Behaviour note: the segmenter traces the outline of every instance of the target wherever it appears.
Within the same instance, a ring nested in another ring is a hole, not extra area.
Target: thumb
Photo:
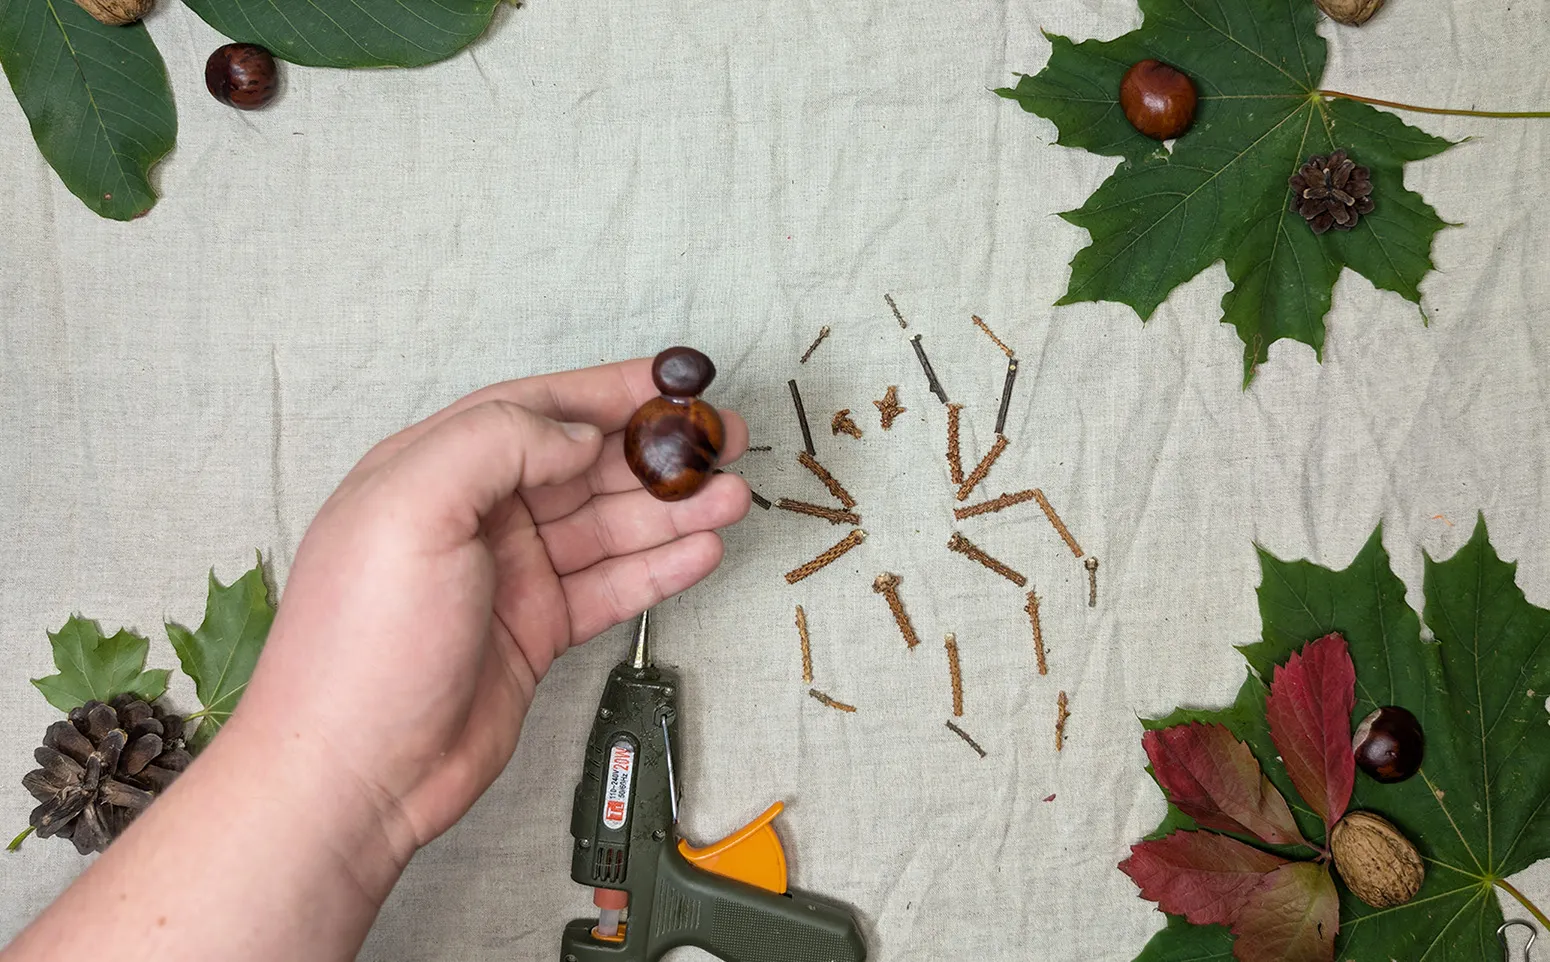
[[[384,485],[407,500],[413,511],[466,520],[473,531],[486,512],[519,489],[564,483],[582,474],[598,459],[602,448],[602,430],[591,424],[556,421],[515,403],[491,400],[469,408],[440,423],[396,455],[389,464]]]

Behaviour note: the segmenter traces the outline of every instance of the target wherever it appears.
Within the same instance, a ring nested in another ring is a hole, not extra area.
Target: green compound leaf
[[[485,31],[500,0],[349,0],[342,2],[307,0],[186,0],[188,6],[218,31],[238,41],[263,45],[279,58],[301,65],[339,67],[418,66],[445,59],[470,44]]]
[[[194,680],[203,711],[197,714],[200,722],[190,741],[198,749],[207,744],[227,722],[248,682],[268,634],[275,613],[261,569],[258,565],[228,586],[223,586],[211,572],[205,619],[194,633],[171,622],[165,627],[185,673]]]
[[[1495,887],[1550,854],[1550,717],[1544,705],[1550,690],[1550,612],[1529,604],[1515,582],[1515,566],[1497,557],[1481,519],[1468,543],[1446,562],[1427,558],[1424,583],[1426,639],[1376,531],[1348,568],[1336,572],[1305,561],[1282,561],[1261,550],[1262,581],[1258,593],[1263,626],[1262,640],[1241,650],[1257,674],[1264,677],[1310,639],[1339,631],[1348,642],[1357,673],[1355,721],[1381,705],[1399,704],[1418,715],[1427,737],[1423,770],[1405,782],[1386,786],[1358,774],[1350,809],[1376,811],[1394,822],[1415,843],[1426,862],[1427,878],[1417,897],[1403,906],[1373,910],[1340,886],[1340,927],[1334,957],[1341,962],[1454,962],[1504,959],[1496,933],[1503,920]],[[1221,711],[1182,711],[1145,725],[1148,729],[1190,721],[1219,722],[1246,741],[1310,838],[1321,838],[1322,826],[1298,797],[1277,761],[1264,716],[1265,686],[1251,674],[1233,705]],[[1173,918],[1138,957],[1149,962],[1187,958],[1224,959],[1231,936],[1219,926],[1197,927]],[[1160,831],[1196,827],[1172,806]],[[1277,853],[1299,859],[1308,855],[1294,850]]]
[[[1173,289],[1221,260],[1233,285],[1222,301],[1222,321],[1235,327],[1245,345],[1245,385],[1277,339],[1294,338],[1321,355],[1333,284],[1345,266],[1418,304],[1420,280],[1431,270],[1430,243],[1444,223],[1419,195],[1403,187],[1403,164],[1435,155],[1451,146],[1363,103],[1325,100],[1318,92],[1324,68],[1326,42],[1315,33],[1315,5],[1274,0],[1204,3],[1199,0],[1141,0],[1143,27],[1114,40],[1075,42],[1051,34],[1052,53],[1046,69],[997,92],[1057,124],[1057,143],[1125,159],[1082,207],[1061,216],[1090,233],[1093,242],[1076,255],[1064,303],[1113,300],[1129,305],[1146,321]],[[1291,209],[1287,180],[1310,155],[1329,153],[1339,146],[1372,172],[1375,207],[1353,230],[1316,236]],[[1131,64],[1146,58],[1162,60],[1191,75],[1200,97],[1194,124],[1169,150],[1131,127],[1117,103],[1121,78]]]
[[[0,63],[29,122],[40,151],[70,191],[101,216],[125,221],[149,211],[157,197],[148,171],[173,148],[177,127],[173,100],[163,60],[143,25],[109,26],[97,21],[71,0],[0,0]]]
[[[73,615],[59,632],[49,634],[55,664],[60,673],[31,681],[54,707],[67,712],[91,700],[108,701],[121,693],[133,693],[148,702],[160,697],[167,689],[168,669],[144,671],[149,639],[124,629],[109,637],[104,637],[94,622]]]

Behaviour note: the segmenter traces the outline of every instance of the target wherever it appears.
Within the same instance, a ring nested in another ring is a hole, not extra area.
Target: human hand
[[[735,475],[718,475],[686,502],[661,503],[644,491],[625,464],[620,431],[636,408],[657,393],[645,360],[492,385],[380,443],[350,472],[313,521],[298,551],[264,654],[222,740],[306,739],[312,751],[287,750],[287,764],[317,768],[316,778],[350,785],[372,803],[401,861],[447,828],[467,810],[510,760],[535,686],[559,654],[704,578],[723,556],[717,530],[745,516],[750,492]],[[725,463],[741,454],[747,443],[746,423],[727,411]]]

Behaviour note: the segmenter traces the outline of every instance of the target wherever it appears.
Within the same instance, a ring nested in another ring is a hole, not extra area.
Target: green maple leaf
[[[1419,304],[1419,283],[1431,269],[1431,238],[1445,224],[1422,198],[1403,185],[1403,164],[1438,154],[1452,144],[1408,126],[1392,115],[1349,100],[1327,101],[1320,90],[1327,46],[1315,30],[1317,11],[1312,3],[1259,0],[1204,4],[1194,0],[1141,0],[1143,27],[1114,40],[1074,42],[1051,34],[1052,53],[1045,69],[997,92],[1057,124],[1058,143],[1125,159],[1080,209],[1061,215],[1089,232],[1093,242],[1073,259],[1068,291],[1058,302],[1119,301],[1147,320],[1173,289],[1222,259],[1233,286],[1222,299],[1223,322],[1234,325],[1244,343],[1245,385],[1274,342],[1287,337],[1309,345],[1321,359],[1332,286],[1345,266]],[[1373,175],[1375,209],[1352,230],[1316,236],[1290,208],[1288,179],[1309,156],[1326,154],[1343,147]],[[1200,98],[1192,128],[1177,140],[1171,153],[1130,126],[1117,103],[1121,78],[1130,65],[1148,57],[1172,64],[1193,78]]]
[[[107,701],[119,694],[132,693],[150,702],[161,696],[167,688],[168,670],[143,670],[150,640],[123,628],[111,637],[104,637],[95,623],[73,615],[57,633],[49,633],[54,662],[60,673],[31,681],[53,706],[67,712],[91,700]]]
[[[1416,845],[1427,864],[1426,882],[1412,902],[1382,910],[1372,909],[1341,888],[1341,928],[1334,956],[1342,962],[1474,962],[1504,958],[1496,933],[1503,920],[1495,888],[1517,895],[1506,879],[1550,854],[1550,726],[1544,703],[1550,691],[1550,612],[1529,604],[1515,582],[1515,565],[1502,561],[1491,547],[1483,518],[1468,543],[1447,561],[1425,561],[1425,621],[1435,640],[1423,639],[1420,620],[1405,602],[1405,587],[1393,573],[1378,530],[1345,570],[1333,571],[1305,561],[1284,562],[1260,550],[1262,641],[1242,649],[1253,670],[1232,707],[1218,712],[1186,711],[1146,725],[1157,728],[1192,720],[1219,721],[1248,743],[1266,773],[1290,802],[1303,834],[1318,839],[1323,826],[1297,795],[1276,757],[1265,718],[1263,678],[1307,641],[1337,631],[1346,637],[1357,676],[1355,720],[1383,705],[1398,704],[1416,713],[1426,734],[1426,757],[1418,776],[1388,786],[1359,775],[1350,808],[1376,811],[1393,821]],[[1231,939],[1224,929],[1171,920],[1137,958],[1146,961],[1231,959]],[[1194,826],[1172,807],[1159,832]]]
[[[275,613],[260,566],[256,566],[230,585],[224,587],[211,571],[205,617],[198,629],[192,632],[171,622],[165,627],[185,673],[194,680],[203,710],[195,715],[200,721],[190,741],[198,748],[207,744],[228,720],[248,682],[268,634]]]

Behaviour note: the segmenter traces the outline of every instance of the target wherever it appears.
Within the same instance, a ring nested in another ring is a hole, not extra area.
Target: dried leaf
[[[1153,774],[1175,806],[1203,827],[1254,836],[1270,844],[1307,844],[1298,830],[1285,799],[1268,780],[1248,747],[1221,724],[1194,723],[1146,732],[1142,742],[1153,767]]]
[[[1232,931],[1237,938],[1233,948],[1234,957],[1242,962],[1329,962],[1334,956],[1334,945],[1339,926],[1339,899],[1328,867],[1314,862],[1295,862],[1282,866],[1266,876],[1264,882],[1250,893]]]
[[[1196,925],[1233,925],[1248,897],[1268,873],[1285,864],[1286,860],[1231,838],[1211,832],[1179,831],[1160,839],[1144,841],[1131,847],[1132,855],[1118,866],[1140,887],[1142,897],[1157,903],[1162,911],[1183,916]]]
[[[1338,634],[1329,634],[1305,646],[1274,672],[1266,712],[1274,744],[1299,795],[1331,827],[1344,814],[1353,789],[1355,770],[1351,722],[1355,698],[1355,671],[1345,639]]]

